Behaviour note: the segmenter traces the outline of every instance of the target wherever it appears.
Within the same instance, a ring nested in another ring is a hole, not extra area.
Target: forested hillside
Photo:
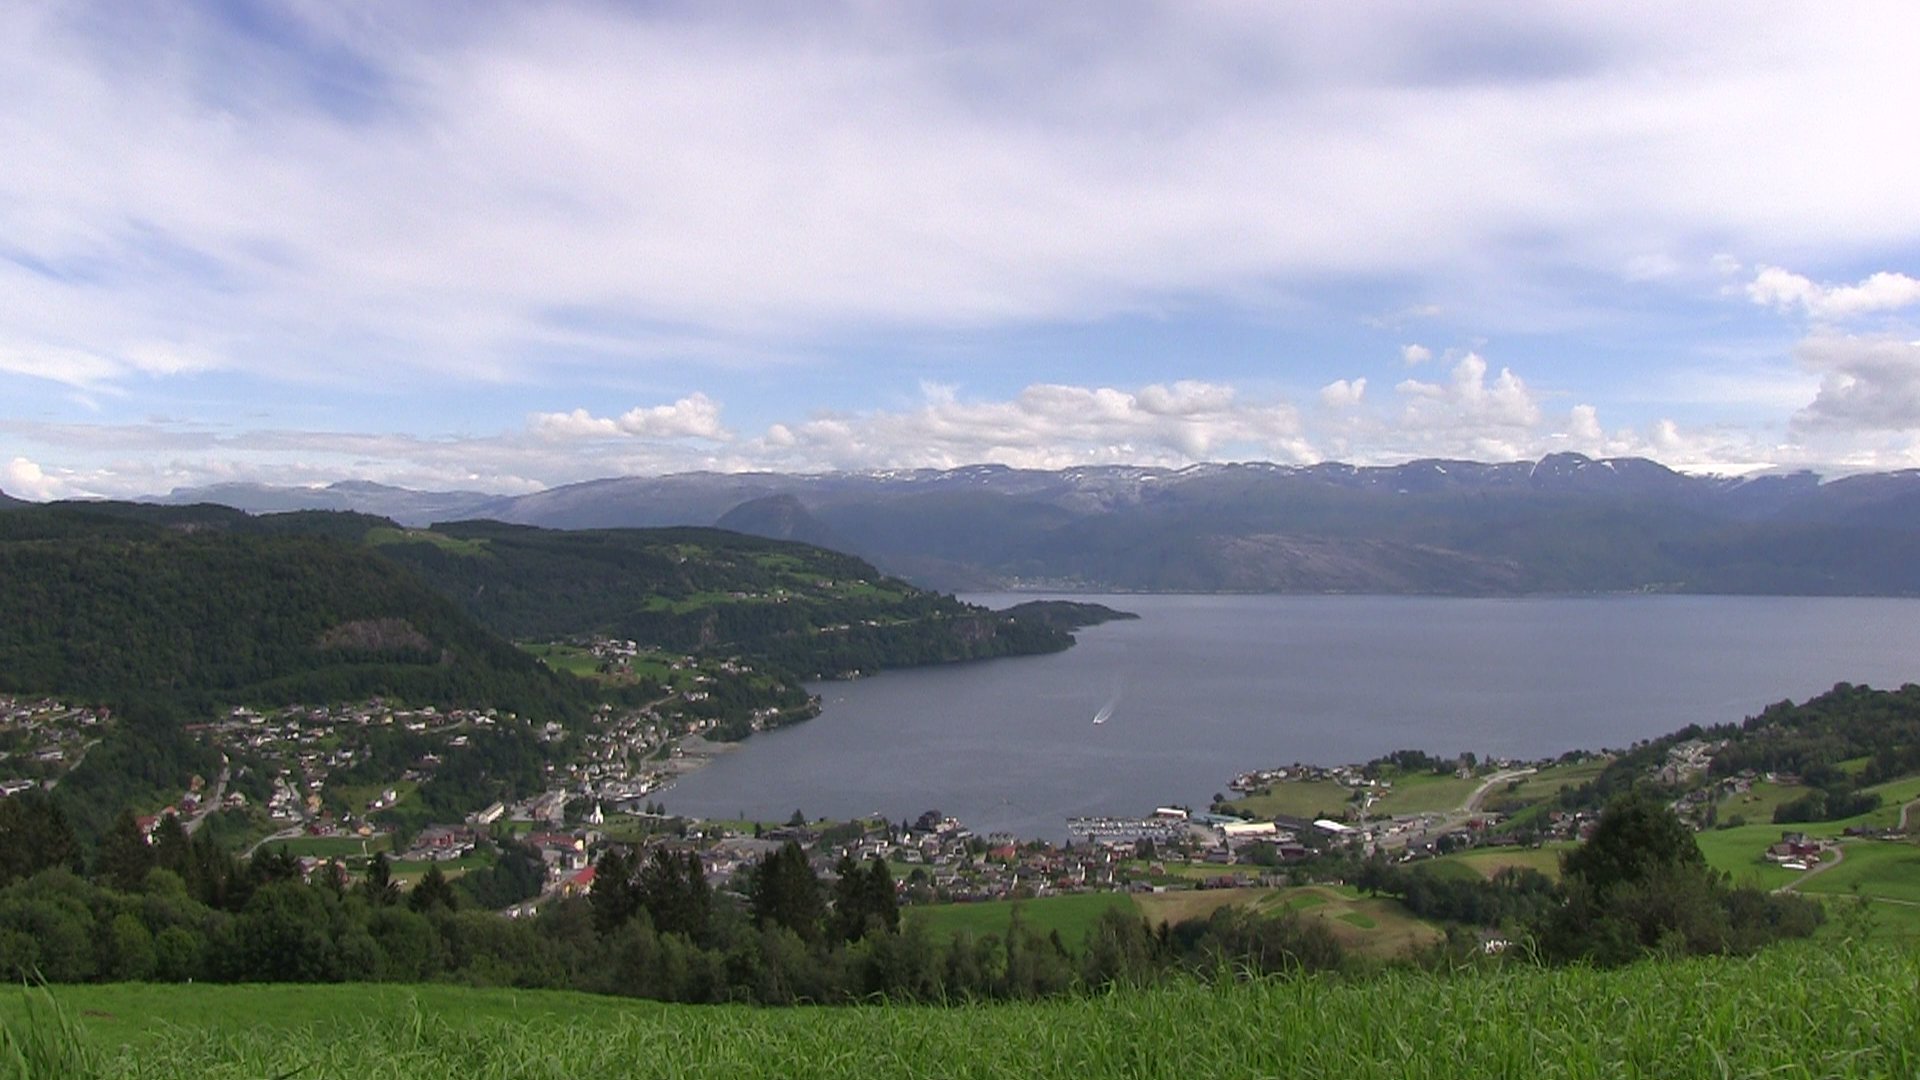
[[[380,550],[501,634],[520,639],[551,639],[599,633],[680,652],[717,651],[746,656],[799,675],[820,675],[1058,650],[1072,644],[1067,630],[1039,621],[1001,616],[886,576],[860,559],[810,546],[702,528],[557,531],[487,522],[462,522],[421,530],[376,529],[368,534]]]
[[[487,522],[465,522],[412,531],[368,514],[304,511],[254,517],[225,507],[104,504],[21,505],[0,518],[0,598],[22,613],[0,633],[0,688],[100,695],[139,692],[278,700],[326,700],[380,693],[452,704],[486,702],[503,708],[565,710],[581,705],[580,690],[545,676],[498,638],[544,640],[596,635],[636,640],[665,650],[738,654],[804,676],[1060,650],[1071,644],[1070,627],[1053,620],[1006,617],[888,577],[860,559],[809,546],[702,528],[565,532]]]
[[[219,701],[267,704],[393,696],[404,700],[493,707],[550,716],[575,715],[589,704],[584,687],[553,673],[487,631],[403,569],[362,546],[321,535],[282,534],[260,528],[233,528],[217,512],[162,524],[103,509],[50,507],[16,509],[0,516],[0,623],[0,691],[57,693],[113,701],[148,698],[200,708]]]

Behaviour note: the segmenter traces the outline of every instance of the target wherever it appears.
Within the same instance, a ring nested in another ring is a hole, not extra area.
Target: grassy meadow
[[[1233,811],[1246,813],[1261,819],[1282,815],[1301,818],[1311,818],[1329,815],[1337,819],[1343,815],[1352,795],[1352,790],[1332,780],[1311,780],[1305,781],[1276,783],[1256,793],[1248,793],[1228,802],[1227,807]]]
[[[1920,954],[1890,947],[1798,943],[1741,960],[1650,961],[1615,971],[1537,968],[1521,964],[1439,974],[1399,971],[1358,979],[1322,976],[1170,985],[1030,1003],[954,1007],[890,1006],[770,1009],[660,1005],[546,992],[420,987],[78,986],[0,994],[0,1076],[98,1078],[198,1077],[413,1078],[775,1077],[832,1079],[885,1077],[1014,1078],[1336,1076],[1348,1080],[1419,1080],[1473,1076],[1554,1078],[1760,1076],[1793,1080],[1914,1076],[1920,1071]]]
[[[1355,890],[1342,886],[1315,885],[1290,888],[1243,887],[1144,893],[1091,893],[1018,900],[919,906],[906,909],[904,917],[922,922],[933,936],[942,937],[963,931],[978,935],[1006,933],[1016,908],[1023,924],[1044,934],[1057,931],[1068,947],[1079,948],[1102,913],[1115,907],[1141,916],[1154,925],[1206,918],[1221,907],[1238,906],[1266,916],[1292,910],[1305,918],[1325,920],[1344,949],[1358,956],[1385,959],[1400,957],[1442,938],[1439,928],[1408,913],[1396,899],[1363,897]]]
[[[1485,848],[1438,857],[1425,865],[1435,872],[1445,873],[1452,867],[1462,868],[1483,879],[1491,879],[1501,871],[1510,868],[1533,869],[1557,881],[1560,876],[1561,857],[1574,846],[1571,842],[1558,842],[1535,848]]]
[[[989,934],[1006,935],[1017,909],[1023,925],[1045,935],[1056,931],[1070,948],[1079,948],[1103,912],[1112,908],[1131,909],[1134,903],[1126,893],[1104,892],[1044,897],[1027,900],[988,901],[918,906],[903,909],[903,918],[923,922],[932,937],[944,938],[963,932],[978,936]]]
[[[1445,813],[1459,809],[1483,781],[1480,777],[1461,778],[1453,775],[1402,774],[1393,778],[1391,789],[1375,802],[1369,813],[1369,817],[1398,816],[1425,813]]]

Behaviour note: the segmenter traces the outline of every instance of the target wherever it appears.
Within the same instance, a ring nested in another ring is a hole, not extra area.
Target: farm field
[[[285,840],[277,840],[270,843],[268,849],[276,851],[284,847],[290,855],[323,858],[357,858],[381,851],[391,851],[390,843],[391,837],[387,834],[381,834],[370,838],[352,837],[310,837],[306,836]]]
[[[902,909],[902,919],[922,921],[931,935],[942,938],[963,932],[979,935],[1007,933],[1017,908],[1022,923],[1044,935],[1057,931],[1068,947],[1076,947],[1084,940],[1103,912],[1112,908],[1131,909],[1132,902],[1127,894],[1110,892],[1043,897],[1026,900],[989,901],[917,906]]]
[[[1209,985],[1190,982],[1032,1003],[953,1008],[910,1006],[762,1009],[732,1006],[670,1006],[547,992],[420,987],[81,986],[57,988],[52,995],[74,1028],[64,1033],[43,998],[29,1020],[27,990],[0,995],[8,1042],[37,1074],[92,1078],[192,1076],[215,1080],[263,1076],[425,1078],[692,1076],[838,1078],[890,1076],[1182,1079],[1198,1076],[1337,1076],[1354,1080],[1467,1076],[1672,1076],[1877,1077],[1911,1075],[1920,1057],[1920,957],[1905,949],[1800,943],[1747,959],[1648,962],[1613,971],[1502,966],[1444,974],[1397,972],[1368,978],[1298,977]]]
[[[1811,789],[1799,784],[1786,785],[1762,781],[1753,783],[1749,792],[1726,796],[1719,804],[1717,810],[1720,820],[1727,821],[1738,815],[1749,824],[1771,824],[1777,807],[1806,795]]]
[[[1584,761],[1546,766],[1533,773],[1495,789],[1489,793],[1489,803],[1496,802],[1505,797],[1533,802],[1557,796],[1562,789],[1577,786],[1597,778],[1609,762],[1608,758],[1593,758]]]
[[[377,526],[368,530],[364,540],[370,545],[377,547],[391,544],[428,543],[451,555],[475,557],[488,555],[488,542],[483,539],[462,539],[429,529],[401,529],[385,526]]]
[[[1800,876],[1800,872],[1787,870],[1764,860],[1762,856],[1767,847],[1779,841],[1784,827],[1770,823],[1701,831],[1694,836],[1709,866],[1728,874],[1735,885],[1747,885],[1770,890],[1789,884]],[[1815,827],[1804,827],[1812,833]]]
[[[1844,844],[1844,858],[1838,865],[1808,880],[1801,890],[1810,895],[1850,895],[1856,892],[1863,896],[1920,905],[1920,846],[1900,841],[1858,840]]]
[[[1135,894],[1134,901],[1143,915],[1153,924],[1206,918],[1221,907],[1238,906],[1269,916],[1290,909],[1305,918],[1325,920],[1344,948],[1357,955],[1375,958],[1397,957],[1441,939],[1442,933],[1433,925],[1410,914],[1396,899],[1363,897],[1348,887],[1315,885],[1284,889],[1238,888]]]
[[[1318,885],[1284,889],[1252,887],[1169,891],[1162,893],[1105,893],[1047,897],[1025,900],[916,906],[903,910],[903,918],[921,921],[931,934],[942,937],[964,931],[978,935],[1006,933],[1016,906],[1024,924],[1044,934],[1057,931],[1069,946],[1079,946],[1103,912],[1111,908],[1131,909],[1154,924],[1206,918],[1221,907],[1240,906],[1265,915],[1291,909],[1309,918],[1325,919],[1343,947],[1359,955],[1378,958],[1398,957],[1441,938],[1438,928],[1409,914],[1395,899],[1363,897],[1347,887]]]
[[[555,642],[551,643],[521,643],[519,647],[551,667],[586,679],[615,684],[651,678],[666,686],[688,680],[675,680],[670,660],[665,654],[643,653],[631,659],[624,675],[610,675],[600,671],[601,661],[588,650],[575,645]]]
[[[1394,778],[1392,790],[1375,802],[1368,817],[1397,816],[1414,814],[1447,812],[1459,808],[1484,780],[1479,777],[1460,778],[1452,775],[1406,774]]]
[[[1562,855],[1574,846],[1570,843],[1556,843],[1537,848],[1492,848],[1476,850],[1438,857],[1429,864],[1435,868],[1452,865],[1468,868],[1480,877],[1491,879],[1502,870],[1511,867],[1533,869],[1555,880],[1560,877],[1560,862]]]
[[[1275,815],[1309,818],[1328,815],[1338,818],[1343,814],[1351,795],[1351,789],[1331,780],[1276,783],[1262,793],[1243,795],[1227,804],[1233,809],[1252,814],[1255,818],[1269,818]]]

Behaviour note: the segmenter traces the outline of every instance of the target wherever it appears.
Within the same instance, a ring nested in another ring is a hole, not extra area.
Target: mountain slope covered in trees
[[[1044,621],[996,614],[884,575],[861,559],[805,545],[710,529],[548,530],[489,522],[462,522],[409,531],[377,530],[370,534],[384,555],[407,567],[495,630],[510,637],[541,640],[597,633],[678,651],[736,653],[802,676],[1061,650],[1073,641],[1065,629]]]
[[[307,510],[255,517],[225,507],[104,504],[21,505],[0,516],[0,603],[15,615],[0,632],[0,689],[117,697],[146,694],[193,702],[330,700],[379,694],[452,705],[481,704],[524,711],[573,712],[585,707],[586,690],[547,671],[503,641],[609,635],[673,651],[745,656],[798,677],[1055,650],[1071,645],[1071,620],[996,614],[888,577],[860,559],[809,546],[710,529],[554,531],[482,521],[412,531],[372,515]]]
[[[358,543],[344,543],[320,530],[255,525],[239,514],[208,510],[153,513],[109,507],[55,506],[12,509],[0,518],[0,647],[0,691],[72,695],[110,701],[153,699],[197,709],[222,701],[268,704],[391,696],[413,701],[493,707],[552,717],[584,712],[589,700],[584,688],[549,671],[479,625],[400,566]]]

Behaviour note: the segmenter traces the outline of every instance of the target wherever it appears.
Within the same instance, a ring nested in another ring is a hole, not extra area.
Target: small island
[[[1137,613],[1118,610],[1098,603],[1058,600],[1037,600],[1025,602],[1003,610],[999,614],[1059,631],[1070,632],[1112,621],[1140,619]]]

